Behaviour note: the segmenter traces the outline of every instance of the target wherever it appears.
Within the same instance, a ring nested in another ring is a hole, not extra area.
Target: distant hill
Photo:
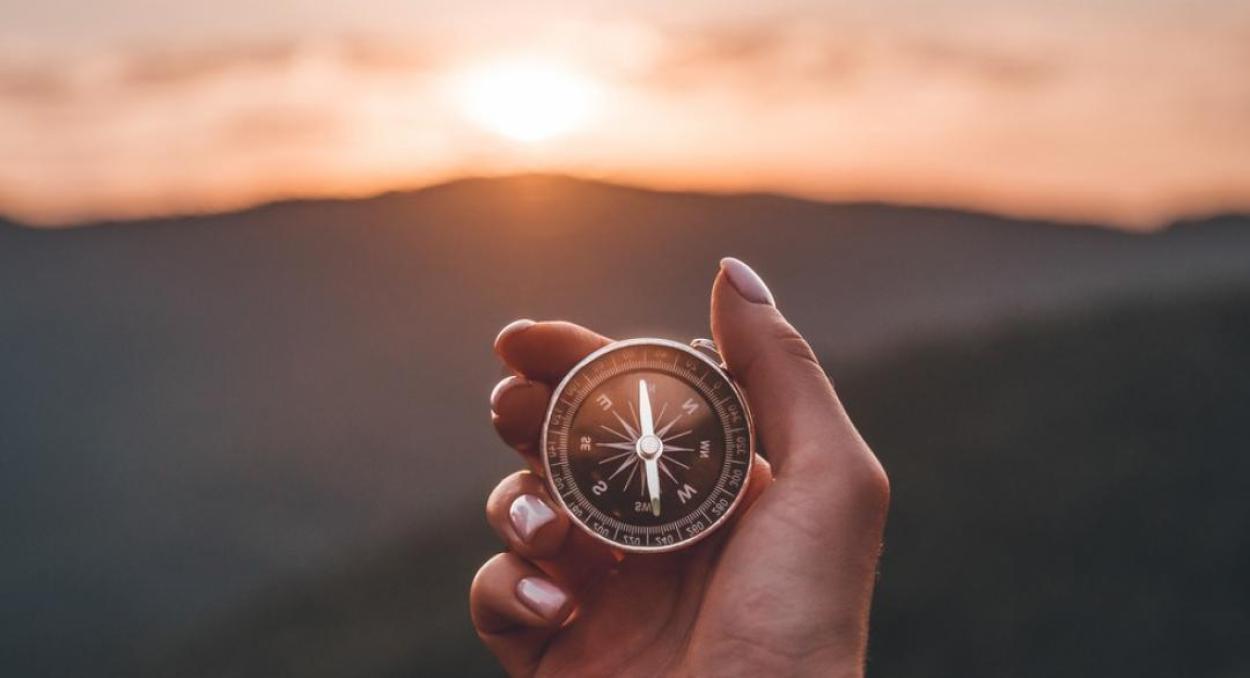
[[[960,342],[940,343],[858,366],[833,365],[843,399],[891,473],[894,499],[873,622],[870,675],[1001,676],[1234,676],[1250,672],[1243,642],[1250,634],[1250,510],[1244,494],[1250,426],[1243,413],[1250,396],[1250,285],[1234,293],[1141,304],[1020,325]],[[465,593],[478,564],[498,548],[475,504],[466,503],[462,517],[342,568],[263,595],[236,614],[215,620],[157,666],[159,676],[326,676],[495,675],[498,669],[478,645],[467,617]]]
[[[787,313],[834,365],[878,364],[910,346],[962,341],[1023,320],[1053,318],[1135,302],[1161,302],[1245,283],[1250,276],[1250,219],[1232,216],[1187,223],[1150,236],[933,209],[827,204],[766,195],[727,196],[656,192],[556,177],[534,176],[458,182],[365,200],[289,202],[234,213],[43,231],[0,226],[0,492],[7,557],[0,566],[6,603],[0,622],[9,644],[0,659],[4,674],[69,674],[132,666],[163,638],[197,632],[207,619],[230,614],[263,590],[346,566],[406,534],[425,534],[476,510],[494,480],[516,464],[495,441],[486,419],[486,395],[499,374],[489,343],[501,325],[517,316],[570,318],[617,336],[655,335],[682,338],[705,335],[708,287],[721,255],[741,256],[763,272]]]

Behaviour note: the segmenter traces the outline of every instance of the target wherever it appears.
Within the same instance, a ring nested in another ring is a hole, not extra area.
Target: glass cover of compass
[[[544,467],[552,492],[577,525],[594,537],[622,550],[634,552],[670,551],[694,543],[724,523],[739,502],[748,483],[754,454],[753,427],[744,399],[726,372],[704,353],[678,343],[660,339],[635,339],[612,343],[591,354],[570,371],[553,393],[542,434]]]

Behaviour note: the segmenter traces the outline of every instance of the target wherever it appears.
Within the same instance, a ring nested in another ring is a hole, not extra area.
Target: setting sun
[[[535,62],[509,62],[482,67],[464,75],[459,85],[461,105],[469,118],[486,129],[517,141],[530,142],[540,141],[574,130],[585,122],[591,108],[594,87],[586,80],[557,66]]]

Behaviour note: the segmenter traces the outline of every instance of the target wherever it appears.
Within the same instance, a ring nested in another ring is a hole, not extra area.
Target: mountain
[[[737,255],[761,270],[787,313],[838,373],[935,343],[967,341],[1024,320],[1038,322],[1135,302],[1192,299],[1244,283],[1250,274],[1250,218],[1230,216],[1186,223],[1149,236],[924,208],[825,204],[776,196],[663,193],[557,177],[466,180],[358,201],[295,201],[228,214],[105,224],[54,232],[0,227],[0,492],[8,556],[0,567],[7,604],[0,623],[7,640],[0,668],[18,674],[126,671],[175,638],[199,635],[211,619],[227,619],[268,590],[356,564],[405,536],[425,542],[447,526],[484,533],[477,511],[496,479],[516,466],[489,431],[486,396],[500,372],[489,347],[497,328],[516,316],[569,318],[616,336],[705,336],[707,293],[719,256]]]

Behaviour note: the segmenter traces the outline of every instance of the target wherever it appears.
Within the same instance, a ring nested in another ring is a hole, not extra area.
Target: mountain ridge
[[[747,202],[754,201],[784,203],[851,212],[877,211],[925,216],[953,216],[995,220],[1007,223],[1044,224],[1068,228],[1096,228],[1121,232],[1146,234],[1218,221],[1239,220],[1250,222],[1250,213],[1231,211],[1216,211],[1179,216],[1152,228],[1130,228],[1085,220],[1056,219],[1043,216],[1011,215],[962,206],[870,200],[828,200],[774,191],[723,191],[668,189],[558,173],[533,172],[494,176],[466,175],[411,188],[393,189],[360,196],[312,196],[275,199],[233,209],[178,213],[118,219],[89,219],[77,222],[45,226],[26,223],[0,213],[0,228],[9,227],[42,231],[51,231],[150,225],[243,217],[248,215],[295,209],[418,200],[449,191],[518,188],[526,184],[543,183],[566,190],[609,190],[624,194]]]

